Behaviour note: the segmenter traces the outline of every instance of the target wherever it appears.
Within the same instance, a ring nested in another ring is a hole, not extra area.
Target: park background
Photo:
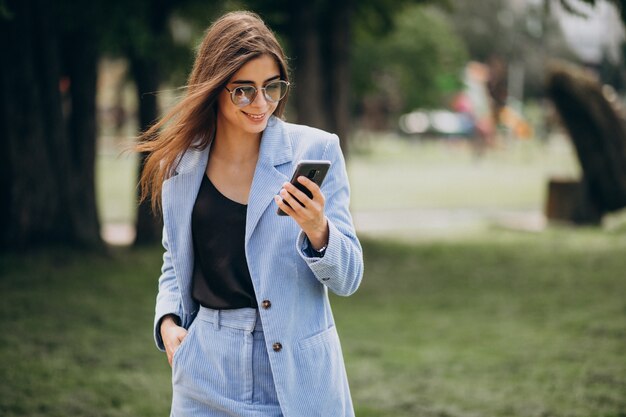
[[[135,201],[139,157],[128,150],[138,134],[178,98],[203,30],[224,11],[242,9],[257,11],[279,35],[289,56],[294,80],[286,118],[340,133],[352,187],[352,212],[364,249],[366,271],[361,289],[352,298],[331,297],[344,352],[357,416],[626,416],[626,260],[626,212],[614,208],[589,219],[548,212],[549,182],[573,183],[582,179],[581,157],[547,87],[554,68],[564,69],[594,85],[622,122],[626,75],[622,2],[570,0],[392,1],[235,1],[153,0],[92,2],[0,1],[0,44],[2,48],[0,127],[0,312],[0,416],[152,416],[168,414],[171,387],[167,361],[152,343],[152,317],[162,253],[159,223]],[[617,141],[624,139],[622,124],[612,132]]]

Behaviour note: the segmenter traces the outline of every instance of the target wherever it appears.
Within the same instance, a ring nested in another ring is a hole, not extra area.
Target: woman
[[[172,368],[173,391],[172,416],[354,416],[338,335],[335,329],[327,291],[346,296],[352,294],[360,284],[363,268],[362,255],[349,212],[349,184],[337,136],[315,129],[281,121],[289,85],[286,58],[275,37],[255,13],[237,12],[224,15],[209,28],[199,49],[184,97],[166,116],[145,133],[139,150],[149,153],[141,178],[143,197],[151,196],[154,209],[162,208],[164,257],[157,298],[154,333],[158,348],[165,351]],[[321,189],[303,176],[298,180],[313,193],[311,199],[287,182],[300,159],[326,159],[333,163]],[[289,217],[275,214],[280,207]]]

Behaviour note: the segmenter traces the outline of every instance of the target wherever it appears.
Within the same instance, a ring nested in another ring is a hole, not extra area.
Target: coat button
[[[277,342],[273,344],[273,350],[276,352],[278,352],[282,350],[282,344],[278,342]]]
[[[269,309],[271,306],[271,302],[268,300],[264,300],[263,299],[262,304],[263,309]]]

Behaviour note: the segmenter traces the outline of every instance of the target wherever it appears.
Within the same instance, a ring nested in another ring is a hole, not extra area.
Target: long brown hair
[[[226,14],[213,23],[208,29],[196,54],[194,65],[186,86],[186,91],[182,99],[158,121],[140,136],[140,142],[135,149],[139,152],[147,152],[140,180],[142,202],[150,195],[153,211],[159,213],[161,206],[161,190],[163,182],[173,174],[180,156],[191,146],[202,150],[214,139],[217,116],[217,99],[220,92],[234,74],[247,62],[262,55],[268,55],[274,58],[279,66],[281,79],[288,81],[288,69],[284,52],[273,33],[265,24],[259,16],[250,12],[241,11]],[[273,114],[278,117],[283,117],[286,101],[286,96],[278,105]]]

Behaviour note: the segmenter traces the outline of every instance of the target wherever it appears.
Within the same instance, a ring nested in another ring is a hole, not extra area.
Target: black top
[[[192,236],[195,256],[193,276],[193,298],[203,306],[214,309],[232,309],[248,307],[257,308],[257,303],[245,256],[245,230],[247,206],[229,199],[217,190],[208,177],[204,175],[192,212]]]

